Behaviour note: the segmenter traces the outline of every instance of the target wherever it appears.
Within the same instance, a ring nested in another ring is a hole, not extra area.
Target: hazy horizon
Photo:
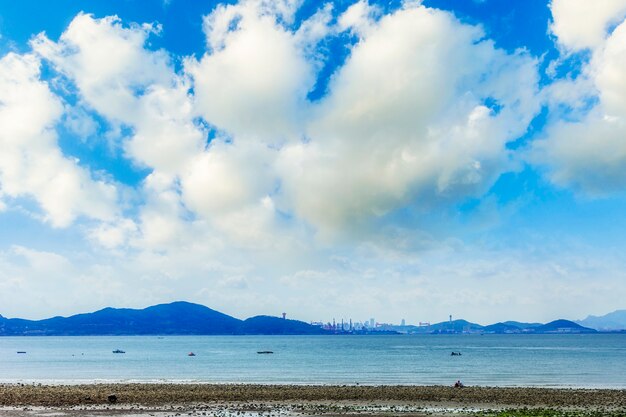
[[[23,2],[0,3],[0,315],[33,319],[95,311],[106,306],[136,308],[179,300],[195,302],[236,317],[286,314],[304,321],[350,318],[394,322],[445,321],[450,314],[473,322],[574,320],[626,309],[626,0],[595,2],[569,0],[502,2],[497,0],[347,1],[256,0],[185,2],[180,0]]]

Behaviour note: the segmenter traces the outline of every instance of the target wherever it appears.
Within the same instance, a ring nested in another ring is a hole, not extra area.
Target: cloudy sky
[[[39,318],[90,311],[107,306],[138,308],[179,299],[197,302],[238,317],[283,313],[302,320],[363,319],[392,322],[442,321],[450,314],[484,324],[501,320],[548,321],[559,317],[574,319],[626,308],[626,0],[424,1],[285,0],[193,1],[184,0],[58,1],[0,2],[0,314],[9,317]]]

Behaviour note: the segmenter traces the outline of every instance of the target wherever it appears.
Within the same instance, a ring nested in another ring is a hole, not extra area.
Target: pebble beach
[[[614,389],[572,389],[471,387],[457,388],[441,386],[328,386],[206,384],[118,384],[53,385],[0,384],[0,415],[8,417],[29,416],[155,416],[208,415],[224,417],[235,416],[253,417],[366,415],[371,416],[476,416],[626,416],[626,390]]]

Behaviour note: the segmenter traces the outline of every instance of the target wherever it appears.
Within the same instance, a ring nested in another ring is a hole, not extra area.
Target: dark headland
[[[245,320],[241,320],[198,304],[180,301],[152,306],[144,309],[106,308],[92,313],[80,314],[67,317],[55,317],[42,320],[8,319],[0,316],[0,336],[35,335],[75,336],[90,335],[246,335],[250,334],[279,335],[291,335],[324,334],[324,329],[299,321],[267,316],[257,316]]]

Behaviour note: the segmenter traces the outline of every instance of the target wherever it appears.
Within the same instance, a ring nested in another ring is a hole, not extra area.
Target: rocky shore
[[[173,384],[116,384],[48,385],[0,384],[0,415],[7,417],[45,415],[70,416],[103,415],[197,415],[265,417],[320,415],[418,416],[425,415],[504,415],[505,410],[518,413],[509,416],[543,415],[556,416],[615,416],[626,415],[626,390],[468,387],[456,388],[441,386],[328,386]],[[538,410],[549,410],[549,414],[537,414]]]

